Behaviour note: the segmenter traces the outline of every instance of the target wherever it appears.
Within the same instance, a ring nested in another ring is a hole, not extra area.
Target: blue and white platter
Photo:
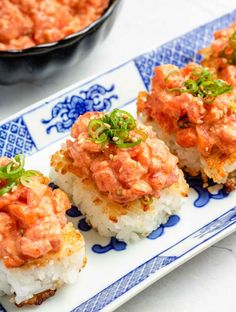
[[[22,308],[21,312],[43,312],[54,311],[67,312],[71,311],[75,312],[112,311],[139,292],[191,258],[236,230],[236,192],[227,194],[221,186],[211,186],[207,189],[202,189],[200,179],[189,179],[191,190],[189,198],[179,214],[171,217],[166,224],[162,225],[146,238],[128,245],[113,238],[109,239],[102,238],[86,224],[83,216],[73,206],[68,212],[68,217],[81,231],[85,237],[88,262],[86,268],[81,272],[79,281],[73,285],[64,287],[57,291],[56,295],[38,307]],[[12,156],[19,153],[27,154],[27,165],[48,174],[50,155],[56,151],[68,135],[72,125],[79,115],[88,111],[107,111],[116,107],[123,108],[135,114],[136,110],[135,105],[137,95],[139,91],[149,89],[154,67],[160,64],[171,63],[182,66],[193,60],[199,63],[201,59],[196,51],[208,45],[212,41],[214,31],[228,26],[236,17],[236,10],[194,30],[155,49],[91,79],[74,85],[0,122],[0,155]],[[8,296],[1,299],[0,311],[14,312],[20,310],[10,303]]]

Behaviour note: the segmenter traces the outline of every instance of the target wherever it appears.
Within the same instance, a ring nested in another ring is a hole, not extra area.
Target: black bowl
[[[0,84],[6,84],[4,85],[14,84],[19,82],[41,80],[53,74],[64,67],[71,66],[80,61],[83,61],[90,51],[96,47],[107,35],[112,27],[113,24],[122,0],[111,0],[109,6],[101,17],[84,29],[65,38],[59,41],[40,45],[24,50],[4,51],[0,51]]]

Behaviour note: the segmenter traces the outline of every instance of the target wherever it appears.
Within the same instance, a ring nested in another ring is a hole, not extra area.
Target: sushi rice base
[[[184,197],[188,195],[188,186],[185,181],[182,171],[180,171],[179,180],[169,187],[162,190],[159,198],[153,198],[153,202],[146,210],[139,199],[124,205],[109,200],[106,195],[101,193],[91,179],[79,177],[69,171],[63,170],[60,163],[60,170],[51,167],[50,177],[56,185],[66,192],[72,201],[86,217],[87,221],[101,236],[110,237],[115,236],[120,240],[127,242],[136,240],[141,236],[146,236],[154,230],[161,224],[165,223],[168,219],[170,215],[177,213],[184,201]],[[63,162],[63,152],[59,161]]]
[[[46,290],[54,290],[61,286],[65,283],[70,284],[77,280],[80,270],[86,264],[85,249],[85,244],[82,236],[79,231],[74,229],[72,223],[68,223],[62,231],[63,239],[63,244],[59,252],[55,253],[50,253],[39,259],[30,261],[21,267],[8,269],[0,259],[0,296],[6,294],[14,297],[13,302],[19,304]]]

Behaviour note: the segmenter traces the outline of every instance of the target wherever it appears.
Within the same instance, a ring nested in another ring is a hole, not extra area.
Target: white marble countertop
[[[194,28],[236,8],[235,1],[229,0],[124,0],[123,6],[120,16],[106,41],[81,64],[71,69],[61,72],[48,80],[29,84],[21,84],[14,86],[0,86],[0,120],[37,101],[73,83],[119,64],[134,56],[157,46]],[[235,278],[236,274],[236,232],[234,234],[215,245],[157,282],[118,309],[119,312],[143,311],[174,312],[216,312],[221,311],[236,312],[236,302],[235,298],[236,288]]]

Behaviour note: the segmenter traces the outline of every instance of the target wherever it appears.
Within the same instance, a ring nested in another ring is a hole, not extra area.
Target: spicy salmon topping
[[[35,172],[28,173],[26,177],[20,181],[19,172],[23,167],[17,161],[20,157],[16,157],[12,160],[3,156],[0,160],[0,254],[0,258],[8,268],[18,267],[24,265],[27,261],[39,258],[50,252],[58,252],[62,243],[62,237],[61,233],[66,223],[65,211],[71,206],[67,195],[58,189],[52,190],[48,185],[49,179],[40,174]],[[13,175],[17,176],[18,172],[18,178],[14,181]],[[9,188],[13,181],[15,183],[13,187]]]
[[[226,81],[232,85],[236,86],[236,21],[230,27],[222,30],[216,31],[214,34],[214,40],[210,46],[201,50],[200,53],[204,56],[204,60],[202,61],[202,65],[212,68],[217,72],[218,77]]]
[[[234,88],[224,81],[216,78],[210,71],[194,63],[190,63],[185,68],[181,69],[173,65],[164,65],[156,68],[154,77],[152,81],[152,89],[150,93],[140,93],[138,100],[138,113],[144,112],[150,118],[158,122],[159,126],[166,132],[174,135],[178,144],[184,148],[197,147],[198,151],[204,156],[208,156],[213,152],[217,152],[223,155],[227,155],[236,152],[236,116],[235,112],[236,108],[236,92]]]
[[[143,125],[137,121],[127,112],[120,110],[115,110],[108,114],[100,113],[96,112],[92,113],[87,113],[79,117],[72,129],[71,134],[75,140],[67,140],[67,154],[73,160],[73,165],[82,176],[88,177],[93,180],[100,192],[107,194],[110,200],[120,203],[125,203],[143,198],[147,201],[149,196],[154,196],[159,197],[161,190],[173,184],[178,180],[179,172],[177,165],[177,158],[170,153],[168,148],[162,141],[158,140],[151,128]]]
[[[0,0],[0,50],[19,50],[30,48],[36,45],[57,41],[62,39],[67,36],[77,32],[83,29],[99,18],[103,13],[109,4],[109,0]]]

